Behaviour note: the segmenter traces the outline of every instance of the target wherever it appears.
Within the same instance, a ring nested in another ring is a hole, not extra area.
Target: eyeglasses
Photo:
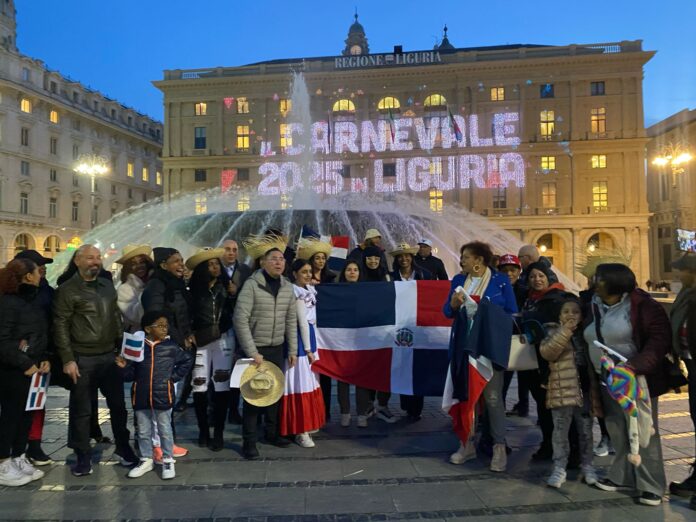
[[[149,327],[164,330],[168,329],[168,324],[151,324],[153,325],[149,325]]]
[[[272,262],[281,262],[285,261],[284,257],[271,257],[267,259],[267,261]]]

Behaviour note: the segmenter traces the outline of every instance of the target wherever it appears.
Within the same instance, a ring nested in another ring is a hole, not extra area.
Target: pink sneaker
[[[175,444],[174,443],[173,450],[173,456],[174,458],[183,457],[187,455],[189,451],[186,449]]]
[[[163,461],[163,452],[161,448],[156,446],[154,447],[153,448],[153,460],[155,464],[162,465]]]

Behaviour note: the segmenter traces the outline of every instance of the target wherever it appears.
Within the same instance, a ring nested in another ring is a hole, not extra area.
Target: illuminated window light
[[[399,109],[400,107],[400,103],[398,99],[392,96],[388,96],[380,99],[377,106],[379,110],[383,110],[383,111]]]
[[[332,111],[335,112],[348,112],[353,113],[356,111],[355,104],[351,100],[347,99],[339,99],[333,104]]]
[[[440,108],[445,107],[447,103],[446,99],[443,95],[439,94],[433,94],[426,97],[422,105],[427,108]]]
[[[20,104],[20,108],[22,112],[28,113],[32,113],[32,103],[29,99],[25,98],[22,98]]]
[[[50,122],[54,124],[58,124],[59,122],[59,115],[57,111],[55,110],[51,110],[49,114],[49,118]]]
[[[203,116],[207,115],[207,103],[203,102],[200,102],[195,104],[195,115],[198,116]]]

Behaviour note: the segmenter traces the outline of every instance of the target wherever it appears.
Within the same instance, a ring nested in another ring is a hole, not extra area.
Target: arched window
[[[388,96],[381,99],[378,103],[378,109],[386,111],[392,109],[390,110],[400,109],[400,103],[396,97]]]
[[[425,108],[440,108],[446,106],[446,99],[443,95],[439,94],[433,94],[426,97],[423,104]]]
[[[355,105],[351,100],[347,99],[338,99],[333,105],[332,112],[355,112]]]
[[[15,254],[28,249],[34,249],[35,246],[33,238],[29,235],[24,233],[22,233],[16,236],[14,243],[15,249]]]
[[[48,236],[44,242],[44,255],[51,258],[56,254],[62,251],[62,247],[60,237],[53,235]]]

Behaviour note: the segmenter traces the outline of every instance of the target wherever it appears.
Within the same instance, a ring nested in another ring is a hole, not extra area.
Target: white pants
[[[209,382],[211,375],[216,393],[217,392],[229,391],[232,365],[233,348],[232,344],[229,340],[227,334],[223,334],[221,338],[202,347],[197,347],[195,363],[192,374],[192,390],[194,393],[207,391]]]

